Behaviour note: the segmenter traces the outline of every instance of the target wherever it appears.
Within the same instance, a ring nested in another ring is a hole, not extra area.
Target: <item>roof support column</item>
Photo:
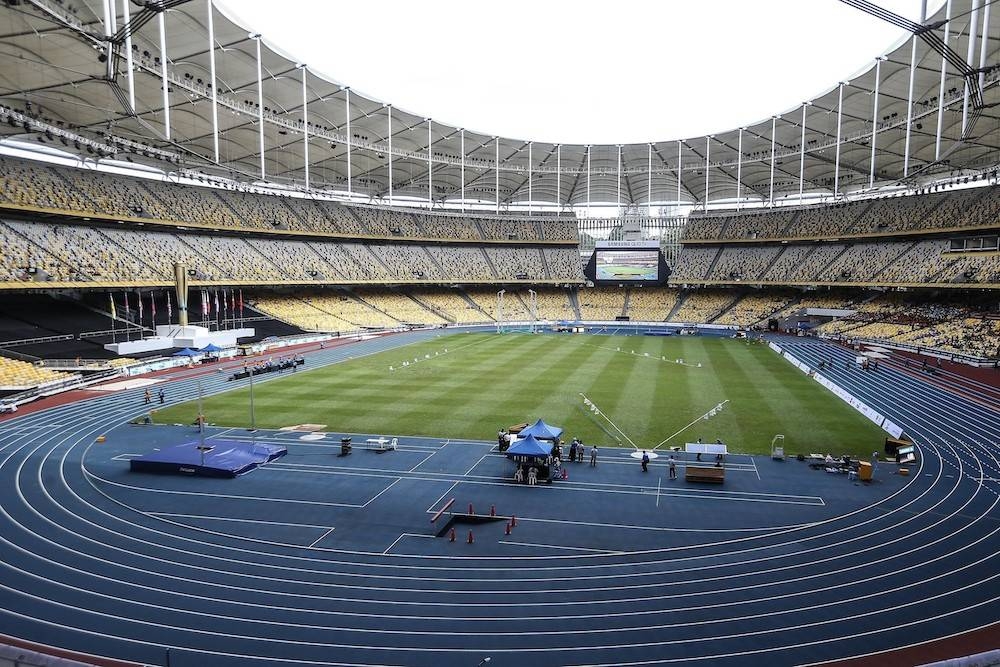
[[[302,74],[303,136],[304,176],[304,185],[307,192],[310,188],[310,166],[309,157],[308,118],[307,79],[307,67],[304,63],[300,65]]]
[[[587,144],[587,216],[591,217],[591,159],[592,145]]]
[[[170,141],[171,135],[169,93],[169,87],[167,75],[167,61],[165,27],[165,18],[166,10],[162,10],[158,15],[158,22],[160,49],[161,77],[161,84],[163,101],[164,117],[164,135],[167,141]]]
[[[110,39],[116,31],[117,11],[114,4],[114,0],[103,0],[104,28],[104,34],[106,38],[107,56],[106,70],[108,78],[112,80],[115,70],[115,62],[114,46]]]
[[[935,146],[935,161],[940,160],[944,106],[945,88],[948,60],[943,54],[942,59],[938,101],[938,113]],[[944,43],[948,45],[952,4],[952,0],[947,0],[943,39]]]
[[[218,164],[220,160],[219,141],[218,108],[216,72],[215,46],[214,27],[214,4],[213,0],[207,0],[208,26],[210,67],[212,115],[214,161]]]
[[[915,73],[916,59],[917,38],[915,35],[911,41],[911,55],[908,86],[906,131],[904,145],[904,155],[903,176],[905,179],[908,175],[912,126],[914,77]]]
[[[129,102],[129,109],[130,113],[135,114],[136,110],[135,105],[135,87],[133,65],[133,59],[131,29],[130,0],[122,0],[122,4],[123,18],[125,30],[125,40],[124,44],[126,52],[127,79]]]
[[[652,215],[651,211],[652,195],[652,144],[648,144],[647,163],[647,214]]]
[[[390,206],[393,204],[393,171],[392,166],[393,159],[392,146],[392,105],[386,105],[387,111],[388,150],[387,158],[388,162],[388,202]]]
[[[105,37],[111,37],[116,30],[116,10],[113,4],[113,0],[103,0],[104,32]],[[108,58],[109,62],[112,58],[113,54],[109,53]]]
[[[805,143],[806,115],[806,111],[808,103],[804,102],[802,105],[802,115],[800,141],[800,161],[799,184],[799,192],[798,194],[799,204],[801,204],[803,200],[804,184],[804,165]]]
[[[557,150],[557,191],[556,195],[557,215],[562,210],[561,187],[561,143],[556,146]]]
[[[743,136],[743,132],[745,128],[741,127],[738,133],[738,155],[737,168],[736,191],[736,206],[737,210],[741,210],[741,181],[742,159],[743,155],[742,150]]]
[[[708,210],[709,196],[709,168],[710,146],[711,134],[706,137],[705,174],[704,207],[706,211]]]
[[[500,192],[499,181],[500,177],[499,162],[499,136],[494,136],[495,146],[495,212],[499,213],[500,207],[499,203],[500,199]]]
[[[769,205],[773,205],[774,185],[775,157],[775,144],[776,122],[779,116],[772,116],[772,123],[771,153],[770,168],[770,177],[768,201]]]
[[[833,192],[835,201],[839,196],[839,171],[841,151],[842,118],[843,102],[843,94],[845,83],[841,82],[839,85],[838,96],[837,123],[836,137],[834,187]]]
[[[465,212],[465,131],[464,128],[460,130],[460,150],[461,154],[460,173],[460,181],[461,211]]]
[[[680,205],[681,201],[681,191],[682,187],[681,176],[682,150],[682,143],[679,139],[677,142],[677,186],[676,197],[677,205]]]
[[[347,193],[350,199],[352,195],[352,143],[353,139],[351,129],[351,114],[350,91],[350,87],[345,87],[346,125],[347,153]]]
[[[622,166],[622,162],[621,158],[622,154],[622,146],[618,144],[617,163],[617,197],[618,215],[622,215],[621,208],[622,201],[621,196],[621,181],[622,175],[621,170]]]
[[[258,33],[250,36],[256,41],[256,60],[257,82],[257,111],[258,129],[259,149],[260,177],[262,181],[266,179],[264,137],[264,117],[263,119],[264,108],[262,86],[261,35]]]
[[[432,118],[426,118],[428,139],[427,154],[428,182],[428,202],[433,209],[433,176],[432,172],[433,168],[432,155],[433,154],[432,147],[433,140],[432,137]]]
[[[878,123],[879,94],[880,74],[881,63],[884,57],[876,58],[875,81],[875,85],[873,95],[874,99],[873,106],[871,145],[870,172],[869,189],[873,188],[874,184],[876,169],[876,146]]]
[[[532,157],[533,142],[529,141],[528,146],[528,212],[530,216],[532,212],[532,176],[533,178],[532,169],[532,163],[533,155]]]
[[[966,61],[971,69],[975,52],[975,44],[977,35],[978,17],[980,4],[980,0],[973,0],[969,31],[967,56]],[[970,92],[970,83],[967,77],[964,82],[964,92],[962,112],[962,118],[961,135],[963,139],[966,134],[968,115]]]
[[[988,42],[991,3],[987,2],[984,6],[983,11],[983,24],[980,38],[981,42],[979,66],[979,85],[981,90],[985,87],[985,72]]]

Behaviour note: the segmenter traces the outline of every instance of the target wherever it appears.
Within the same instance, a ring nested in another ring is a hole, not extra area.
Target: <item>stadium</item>
[[[851,10],[898,28],[903,36],[862,71],[793,109],[712,135],[624,144],[557,143],[478,132],[374,99],[297,61],[212,0],[5,0],[0,6],[0,480],[0,665],[216,666],[335,665],[451,666],[830,665],[1000,665],[1000,26],[990,0],[943,0],[914,21],[865,0],[841,0]]]

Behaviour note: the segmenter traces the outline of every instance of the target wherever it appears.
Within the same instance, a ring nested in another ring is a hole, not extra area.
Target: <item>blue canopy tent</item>
[[[530,435],[513,443],[506,451],[507,457],[516,464],[514,479],[517,483],[532,480],[545,481],[551,483],[550,470],[552,444]]]
[[[209,353],[222,351],[223,348],[221,348],[211,343],[200,349],[200,352],[209,352]]]
[[[544,442],[531,435],[518,440],[507,449],[506,453],[509,458],[516,456],[531,457],[546,457],[551,455],[552,446],[549,442]]]
[[[535,423],[527,428],[522,430],[519,435],[523,437],[529,435],[541,440],[548,440],[553,441],[559,438],[563,432],[563,428],[546,424],[540,417]]]
[[[193,350],[189,348],[185,348],[175,353],[171,356],[183,356],[190,357],[197,356],[200,352]]]

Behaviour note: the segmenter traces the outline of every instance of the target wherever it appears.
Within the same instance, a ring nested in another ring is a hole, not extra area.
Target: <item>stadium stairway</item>
[[[801,210],[795,212],[791,217],[788,222],[777,234],[778,238],[779,237],[787,236],[789,229],[793,228],[797,222],[801,214]]]
[[[420,299],[417,295],[406,292],[396,292],[399,294],[408,298],[422,308],[440,317],[449,323],[452,324],[456,323],[456,317],[435,306]]]
[[[577,320],[582,320],[582,316],[579,301],[578,289],[575,287],[567,291],[567,295],[574,313]]]
[[[707,323],[711,323],[717,320],[729,311],[733,309],[736,305],[740,303],[744,295],[741,294],[736,296],[732,301],[723,307],[720,311],[710,318]]]
[[[724,246],[720,246],[716,251],[716,253],[711,262],[708,268],[702,278],[707,278],[713,275],[715,268],[723,253]]]
[[[877,200],[873,200],[868,203],[859,211],[857,213],[854,218],[845,228],[845,233],[849,233],[854,230],[858,223],[866,218],[869,210],[873,207]]]
[[[664,321],[672,322],[675,315],[682,307],[684,303],[687,299],[690,293],[688,292],[681,292],[675,302],[673,306],[667,315]]]

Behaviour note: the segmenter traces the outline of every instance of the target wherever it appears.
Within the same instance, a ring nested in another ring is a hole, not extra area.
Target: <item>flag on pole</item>
[[[128,293],[127,291],[123,293],[124,295],[124,302],[126,318],[128,320],[130,320],[130,310],[128,298]]]
[[[113,294],[109,293],[110,305],[110,310],[111,318],[114,319],[117,317],[116,311],[116,307],[113,298]]]
[[[202,290],[201,295],[201,307],[203,315],[203,321],[208,319],[210,305],[209,303],[208,294],[207,290]]]
[[[168,290],[167,295],[167,307],[168,321],[168,325],[171,321],[172,317],[172,310],[170,293]]]
[[[235,290],[230,290],[230,304],[231,308],[230,309],[232,313],[233,317],[235,317],[236,311],[236,301]]]
[[[156,315],[155,296],[154,291],[150,293],[151,316],[153,324],[155,325]]]
[[[141,295],[141,292],[138,292],[137,295],[139,321],[139,325],[142,326],[143,316],[143,307]]]
[[[239,298],[238,302],[239,308],[239,313],[241,320],[243,317],[243,300],[242,289],[240,289],[239,292]]]
[[[218,294],[218,290],[214,290],[214,301],[215,313],[217,317],[220,312],[219,298]]]

